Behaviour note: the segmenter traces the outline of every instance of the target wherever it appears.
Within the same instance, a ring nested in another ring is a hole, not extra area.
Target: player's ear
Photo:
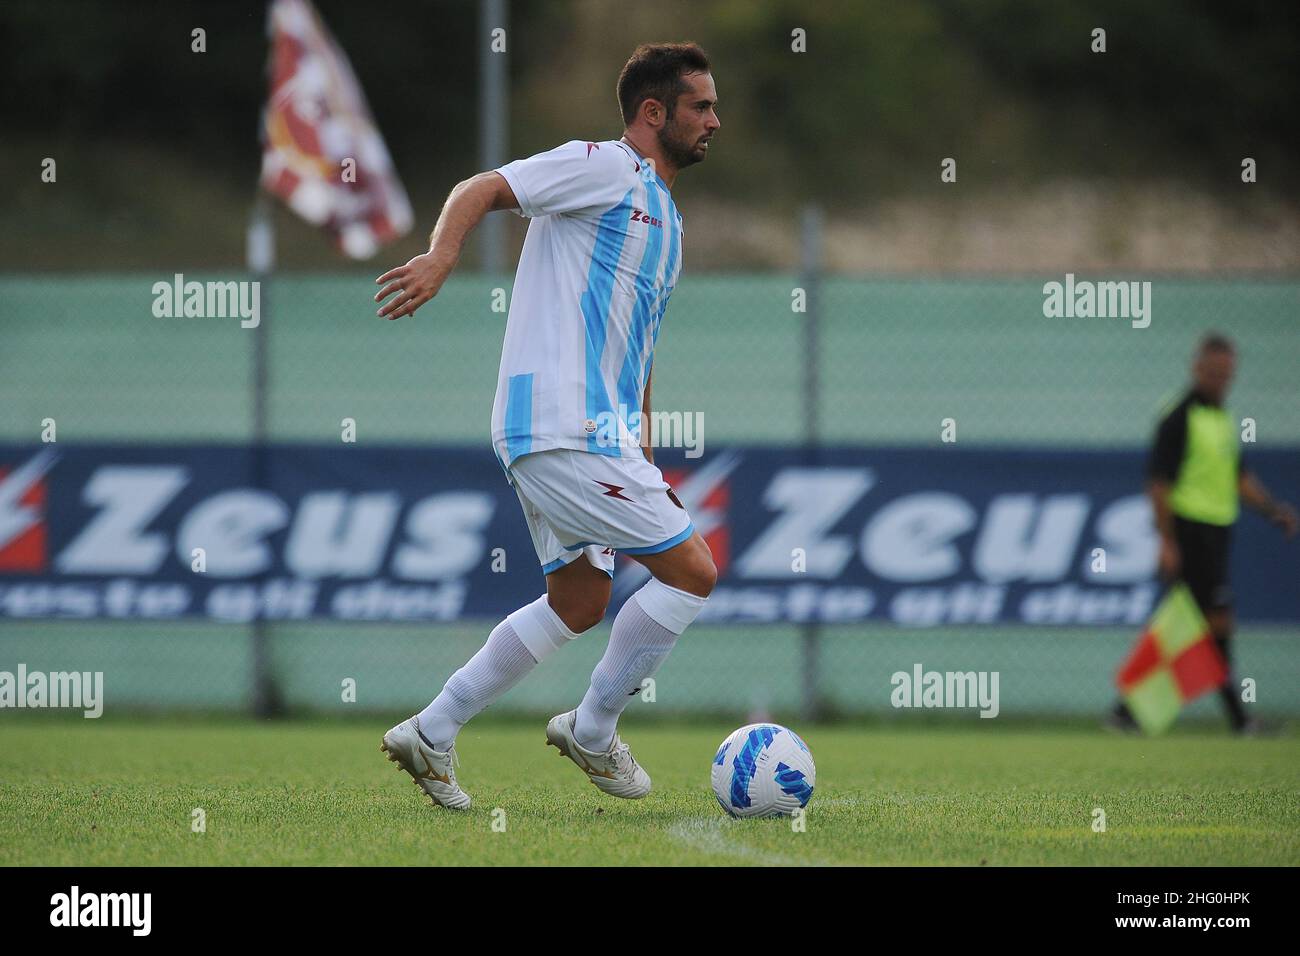
[[[666,122],[666,106],[660,101],[653,98],[646,98],[642,103],[640,109],[641,114],[646,120],[648,124],[654,127]]]

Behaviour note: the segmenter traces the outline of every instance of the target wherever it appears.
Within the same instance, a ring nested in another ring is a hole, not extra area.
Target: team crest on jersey
[[[588,434],[594,434],[597,429],[597,424],[595,420],[590,418],[585,420],[583,425],[584,431]]]

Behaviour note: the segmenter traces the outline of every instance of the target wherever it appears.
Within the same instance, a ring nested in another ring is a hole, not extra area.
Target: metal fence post
[[[803,335],[803,383],[802,394],[804,433],[803,456],[805,467],[817,467],[820,463],[819,399],[820,395],[819,330],[819,297],[822,268],[823,214],[819,205],[808,205],[803,210],[801,228],[801,281],[805,296]],[[801,716],[804,721],[816,721],[822,712],[819,688],[819,659],[821,624],[815,619],[801,625]]]
[[[253,345],[252,349],[250,477],[254,488],[267,489],[269,480],[267,409],[268,389],[268,322],[271,301],[269,280],[274,268],[275,247],[272,200],[266,193],[259,190],[250,220],[247,239],[247,265],[253,280],[259,283],[259,322],[253,329]],[[268,623],[263,619],[260,604],[251,626],[252,708],[256,717],[272,717],[283,711],[270,667]],[[264,570],[255,577],[255,585],[263,595],[267,575]]]
[[[508,44],[499,53],[492,50],[492,31],[498,28],[505,29],[508,10],[507,0],[480,0],[479,7],[479,138],[480,172],[504,165],[507,140],[509,102],[508,97]],[[489,215],[478,225],[481,272],[495,276],[502,271],[504,260],[503,240],[504,230],[502,217]]]

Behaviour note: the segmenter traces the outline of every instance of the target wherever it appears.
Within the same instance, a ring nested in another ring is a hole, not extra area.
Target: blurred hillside
[[[634,5],[595,0],[515,0],[507,27],[512,88],[510,155],[526,155],[573,138],[614,138],[621,132],[613,83],[631,48],[643,40],[694,39],[713,57],[723,126],[710,160],[681,178],[675,194],[686,218],[690,268],[792,267],[797,261],[796,210],[807,200],[829,207],[830,265],[844,271],[1022,271],[1103,268],[1276,271],[1300,267],[1296,123],[1300,83],[1293,3],[1095,2],[1069,6],[1023,0],[804,3],[670,0]],[[265,5],[257,1],[125,4],[18,0],[0,7],[0,77],[9,96],[0,161],[7,201],[0,205],[0,259],[10,271],[238,267],[259,163],[257,123],[265,92]],[[476,8],[463,0],[411,3],[317,0],[318,9],[353,62],[417,211],[418,231],[379,257],[384,263],[420,252],[445,193],[476,170]],[[342,264],[325,237],[283,213],[278,254],[284,268],[332,269]],[[1242,184],[1239,165],[1246,155],[1258,161],[1259,182]],[[40,183],[40,162],[49,155],[58,161],[58,183]],[[942,158],[958,160],[958,182],[940,183]],[[190,52],[190,30],[207,30],[208,52]],[[1107,30],[1107,53],[1089,51],[1093,27]],[[807,53],[791,52],[791,30],[807,33]],[[524,223],[510,223],[517,243]]]

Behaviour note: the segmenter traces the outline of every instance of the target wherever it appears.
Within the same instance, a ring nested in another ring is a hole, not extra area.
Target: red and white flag
[[[384,244],[408,233],[413,223],[413,212],[350,64],[308,0],[273,0],[269,12],[271,91],[263,119],[262,188],[279,197],[301,217],[332,232],[342,252],[355,259],[369,258]]]

